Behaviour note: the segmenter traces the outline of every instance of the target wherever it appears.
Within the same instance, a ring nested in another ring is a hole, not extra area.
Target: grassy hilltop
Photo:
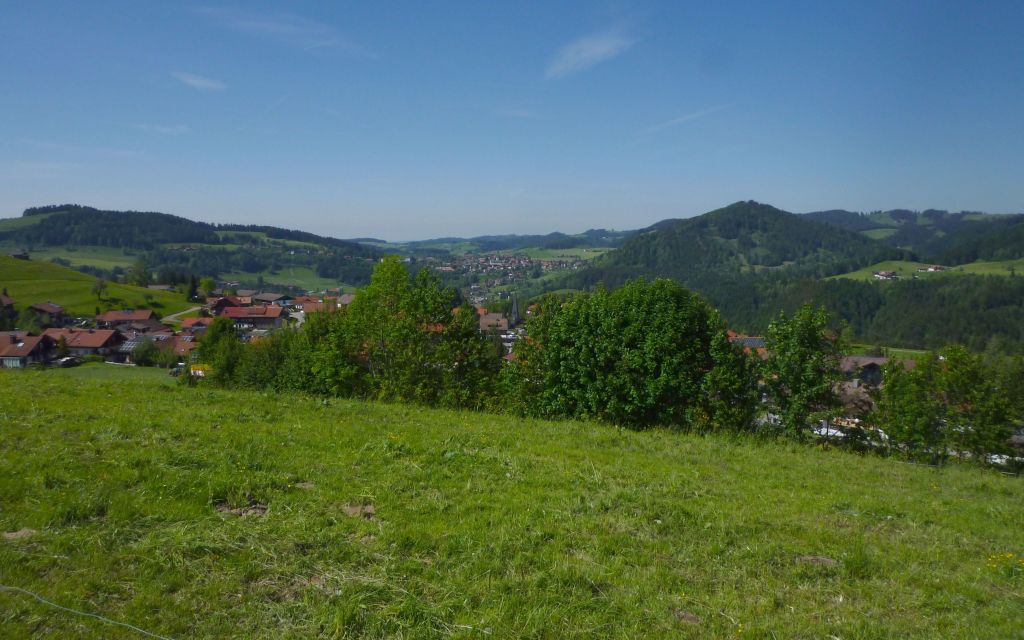
[[[20,260],[0,255],[0,287],[6,287],[11,297],[15,299],[19,308],[23,309],[33,304],[49,301],[62,305],[70,315],[93,315],[97,306],[101,309],[118,308],[152,308],[161,316],[178,312],[193,306],[181,294],[110,282],[102,300],[98,300],[92,289],[97,278],[62,266],[34,260]]]
[[[1018,479],[963,466],[937,470],[880,459],[780,444],[686,436],[664,431],[632,432],[590,423],[555,423],[355,402],[177,387],[150,372],[100,365],[73,370],[0,373],[0,532],[36,531],[0,539],[0,583],[29,589],[63,605],[121,620],[170,637],[476,637],[1009,638],[1019,635],[1024,618],[1024,484]],[[0,591],[0,637],[137,637],[134,632],[45,607],[23,595]]]

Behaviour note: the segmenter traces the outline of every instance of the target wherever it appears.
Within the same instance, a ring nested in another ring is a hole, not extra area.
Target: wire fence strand
[[[31,591],[22,588],[0,584],[0,591],[8,591],[27,595],[44,604],[62,611],[99,620],[111,624],[127,628],[149,637],[159,640],[175,640],[172,638],[153,633],[128,623],[118,621],[99,615],[69,608],[51,601]]]

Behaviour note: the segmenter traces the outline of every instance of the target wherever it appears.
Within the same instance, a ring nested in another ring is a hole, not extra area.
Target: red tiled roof
[[[107,346],[118,334],[116,330],[98,330],[65,328],[61,329],[52,328],[44,331],[43,336],[49,337],[56,342],[63,336],[69,348],[101,348]]]
[[[225,308],[221,311],[220,316],[234,319],[243,318],[278,318],[282,316],[285,311],[283,307],[271,305],[261,305],[250,307],[229,307]]]
[[[143,309],[138,310],[112,310],[96,316],[97,322],[128,322],[146,320],[152,319],[154,314],[153,310]]]
[[[172,336],[163,342],[178,355],[185,355],[197,347],[198,343],[190,339],[193,336]]]
[[[0,357],[11,358],[19,358],[29,356],[39,345],[44,338],[41,336],[23,336],[19,338],[16,337],[12,339],[6,336],[0,336]]]
[[[213,322],[214,318],[208,317],[191,317],[183,320],[181,325],[182,329],[192,329],[198,326],[201,327],[208,327]]]

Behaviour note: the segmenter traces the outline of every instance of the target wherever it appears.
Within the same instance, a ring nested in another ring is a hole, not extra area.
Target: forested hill
[[[600,281],[613,285],[637,276],[669,277],[698,289],[705,288],[724,278],[779,271],[795,276],[822,277],[860,268],[882,260],[906,258],[903,251],[892,248],[852,231],[837,228],[757,202],[748,201],[736,203],[694,218],[663,221],[627,241],[618,249],[597,260],[580,278],[589,283]]]
[[[892,247],[897,247],[912,251],[920,260],[950,265],[962,264],[980,260],[1006,260],[1024,257],[1024,214],[995,215],[964,211],[952,212],[931,209],[919,212],[897,209],[864,214],[842,210],[833,210],[808,213],[805,217],[842,229],[857,232]]]
[[[155,212],[121,211],[102,210],[86,206],[69,204],[29,208],[24,211],[23,219],[36,219],[7,229],[0,227],[0,242],[6,241],[30,247],[77,246],[91,246],[112,247],[148,251],[167,244],[199,244],[208,245],[231,244],[237,239],[227,232],[260,233],[269,238],[309,243],[327,247],[342,248],[355,255],[377,255],[375,250],[355,242],[320,236],[315,234],[267,226],[228,224],[219,225],[191,220],[178,216]]]

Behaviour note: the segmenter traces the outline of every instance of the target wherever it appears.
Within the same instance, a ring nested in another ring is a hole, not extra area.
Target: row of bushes
[[[765,336],[770,357],[763,360],[730,343],[721,315],[697,295],[668,280],[631,282],[613,291],[600,290],[564,301],[548,296],[531,311],[526,338],[519,340],[509,361],[496,336],[479,333],[474,308],[453,306],[456,296],[425,270],[411,276],[396,258],[379,262],[371,281],[343,311],[310,315],[302,328],[285,330],[244,345],[229,320],[215,320],[197,350],[198,359],[209,366],[208,381],[221,385],[417,403],[441,407],[492,410],[545,418],[596,419],[632,427],[665,426],[695,431],[765,432],[805,440],[816,423],[840,413],[838,387],[843,344],[826,311],[807,306],[790,317],[780,314]],[[1006,442],[1023,403],[1020,380],[1014,382],[1013,371],[1024,374],[1021,358],[990,368],[978,356],[957,347],[926,359],[913,371],[892,366],[886,373],[889,380],[869,421],[892,436],[874,441],[883,449],[935,461],[965,452],[984,460],[995,453],[1008,453]]]

